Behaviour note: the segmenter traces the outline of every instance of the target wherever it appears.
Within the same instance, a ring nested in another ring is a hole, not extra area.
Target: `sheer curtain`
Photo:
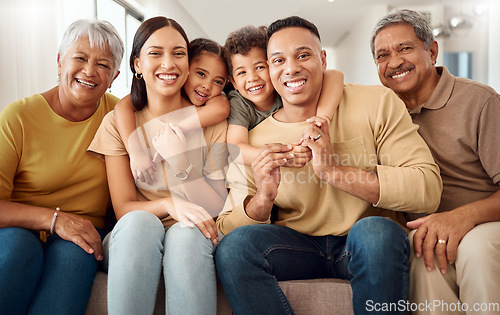
[[[140,24],[139,20],[129,15],[123,7],[112,0],[15,0],[1,3],[0,24],[0,49],[1,53],[0,62],[0,110],[10,103],[22,98],[45,91],[57,85],[57,55],[60,41],[66,28],[74,21],[78,19],[105,19],[112,23],[117,29],[125,44],[126,52],[120,69],[121,73],[114,83],[110,92],[121,98],[130,92],[131,73],[128,67],[128,59],[131,41],[136,30]]]

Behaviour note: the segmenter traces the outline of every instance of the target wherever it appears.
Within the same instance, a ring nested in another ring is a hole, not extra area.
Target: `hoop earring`
[[[143,75],[140,73],[135,73],[135,77],[139,80],[142,79]]]

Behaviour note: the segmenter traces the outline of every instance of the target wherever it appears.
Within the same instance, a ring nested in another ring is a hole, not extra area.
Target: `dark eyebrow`
[[[282,53],[278,51],[278,52],[271,53],[268,57],[268,59],[271,59],[273,56],[281,54]]]
[[[406,41],[401,43],[400,42],[399,47],[403,46],[407,46],[407,45],[411,46],[415,46],[416,44],[415,42],[411,41]]]
[[[312,51],[313,49],[311,47],[307,46],[302,46],[298,47],[294,50],[297,51],[304,50],[308,50]],[[271,53],[269,57],[267,58],[269,59],[274,56],[282,53],[278,51],[278,52]]]
[[[407,46],[411,46],[413,47],[417,45],[418,44],[413,41],[409,40],[410,41],[405,41],[398,44],[397,43],[397,47],[402,48],[400,47]],[[378,54],[382,52],[386,52],[389,50],[385,48],[382,48],[375,51],[375,54]]]
[[[300,46],[302,47],[298,47],[296,50],[296,51],[303,50],[313,50],[311,47],[307,46]]]
[[[152,49],[150,48],[157,49],[164,49],[164,47],[160,46],[149,46],[148,49]],[[173,48],[174,50],[177,49],[182,49],[187,50],[187,48],[183,46],[177,46]]]
[[[245,66],[241,66],[236,68],[233,70],[233,73],[240,69],[243,69],[244,67]]]

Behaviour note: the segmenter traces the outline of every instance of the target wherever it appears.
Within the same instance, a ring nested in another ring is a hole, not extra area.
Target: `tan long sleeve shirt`
[[[346,84],[341,102],[331,122],[330,131],[334,157],[339,164],[353,166],[377,173],[380,185],[380,201],[375,205],[339,190],[316,177],[311,162],[301,169],[281,167],[281,181],[275,203],[279,208],[277,219],[274,224],[290,227],[304,234],[320,236],[327,235],[345,235],[356,221],[364,217],[377,215],[391,218],[405,227],[404,212],[431,213],[437,210],[442,190],[442,184],[438,168],[427,146],[417,132],[417,126],[413,124],[402,101],[390,90],[380,86],[366,86]],[[223,211],[217,221],[218,228],[225,234],[242,225],[263,223],[251,219],[245,212],[243,202],[246,197],[254,195],[256,191],[251,169],[232,164],[227,175],[230,194]],[[270,117],[249,132],[249,144],[260,147],[268,143],[291,143],[297,141],[308,124],[304,122],[294,123],[284,123]]]

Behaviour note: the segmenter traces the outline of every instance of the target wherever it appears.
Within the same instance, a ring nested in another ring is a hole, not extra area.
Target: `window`
[[[118,31],[125,45],[125,51],[122,63],[120,67],[120,74],[113,84],[111,89],[111,93],[121,98],[130,93],[130,85],[132,81],[132,73],[129,68],[129,57],[134,35],[144,18],[143,16],[122,0],[96,0],[96,14],[98,19],[109,21]]]

